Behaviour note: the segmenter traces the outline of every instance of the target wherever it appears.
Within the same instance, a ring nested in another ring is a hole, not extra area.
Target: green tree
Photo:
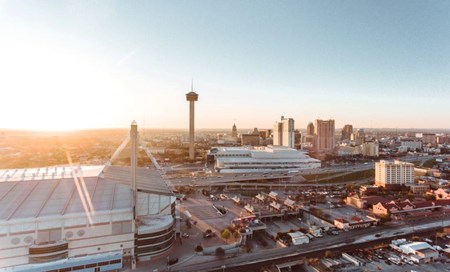
[[[410,200],[412,200],[414,197],[414,193],[411,191],[408,192],[406,197]]]
[[[226,229],[221,233],[221,237],[227,241],[230,237],[231,238],[232,233],[227,229]]]

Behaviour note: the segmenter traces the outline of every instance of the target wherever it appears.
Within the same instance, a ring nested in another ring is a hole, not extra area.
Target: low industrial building
[[[413,243],[408,243],[397,245],[398,250],[404,254],[404,255],[408,256],[411,261],[418,263],[427,263],[432,262],[438,258],[439,258],[439,252],[426,242],[411,242]]]
[[[334,224],[338,229],[349,230],[361,228],[368,228],[368,227],[376,225],[379,221],[375,218],[373,218],[368,216],[352,216],[354,217],[343,219],[345,218],[339,218],[334,220]]]
[[[245,147],[215,147],[211,149],[208,155],[208,160],[215,159],[215,168],[218,172],[231,173],[246,172],[283,171],[297,171],[307,169],[321,168],[321,164],[320,160],[314,159],[308,156],[305,152],[282,146],[253,147],[247,146]]]
[[[287,234],[290,236],[292,244],[294,245],[298,245],[302,244],[309,243],[310,239],[309,238],[305,233],[299,231],[295,231],[297,232],[292,232]]]

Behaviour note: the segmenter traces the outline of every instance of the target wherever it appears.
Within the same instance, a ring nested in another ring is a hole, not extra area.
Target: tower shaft
[[[195,143],[195,133],[194,135],[195,129],[195,101],[189,101],[190,105],[189,124],[189,158],[190,160],[194,160],[195,158],[195,151],[194,147]]]

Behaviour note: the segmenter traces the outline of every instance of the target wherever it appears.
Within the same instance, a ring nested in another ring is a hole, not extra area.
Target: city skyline
[[[0,125],[2,129],[49,130],[68,130],[127,127],[131,119],[148,128],[188,128],[188,106],[184,98],[194,77],[194,89],[202,98],[196,106],[196,128],[230,128],[234,122],[240,128],[269,128],[282,115],[292,117],[296,122],[296,128],[303,129],[316,119],[334,119],[338,130],[348,123],[358,128],[449,128],[447,103],[450,97],[450,64],[450,37],[449,3],[444,1],[425,3],[417,1],[380,1],[376,3],[352,1],[341,3],[311,1],[278,3],[235,2],[217,3],[203,1],[179,2],[35,2],[0,1],[0,34],[5,39],[0,45],[0,72],[3,76],[0,85],[3,94],[0,115],[5,116]]]

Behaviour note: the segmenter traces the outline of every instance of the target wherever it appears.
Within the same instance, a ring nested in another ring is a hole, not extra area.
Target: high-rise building
[[[308,122],[310,123],[307,126],[306,131],[306,135],[309,136],[313,136],[314,134],[314,124],[312,122]]]
[[[306,133],[302,135],[301,136],[301,148],[304,149],[308,149],[312,148],[314,140],[314,124],[311,122],[309,122],[306,128]]]
[[[281,116],[281,121],[279,122],[275,122],[274,126],[273,139],[273,143],[274,145],[285,146],[290,148],[294,148],[294,143],[295,139],[294,134],[294,119],[290,118],[284,118],[284,116]]]
[[[235,124],[233,124],[231,136],[236,139],[238,136],[237,132],[237,128]]]
[[[365,141],[365,133],[364,129],[357,129],[356,132],[351,134],[351,140],[355,142],[355,145],[362,145]]]
[[[343,127],[341,135],[341,139],[342,141],[346,140],[350,140],[351,135],[353,132],[353,126],[348,124],[347,124]]]
[[[405,162],[397,161],[390,161],[382,160],[375,164],[375,185],[380,186],[387,188],[392,188],[397,187],[404,184],[413,184],[414,180],[414,164]]]
[[[314,149],[318,152],[332,152],[335,147],[335,121],[330,119],[331,120],[316,120],[314,135]]]
[[[300,131],[297,128],[294,132],[294,144],[296,149],[300,149],[301,147],[301,136],[302,136]]]
[[[187,93],[186,96],[186,100],[189,101],[190,106],[189,123],[189,158],[192,162],[195,158],[195,151],[194,147],[195,143],[195,127],[194,123],[195,119],[195,110],[194,105],[195,101],[198,101],[198,94],[193,91],[193,86],[191,86],[191,92]]]

